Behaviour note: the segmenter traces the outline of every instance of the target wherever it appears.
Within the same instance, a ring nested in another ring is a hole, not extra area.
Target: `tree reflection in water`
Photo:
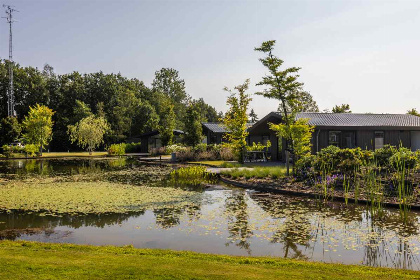
[[[6,213],[4,212],[0,213],[0,240],[5,239],[13,240],[19,237],[23,234],[30,234],[28,235],[43,233],[50,234],[54,232],[54,228],[61,226],[67,226],[76,229],[82,227],[91,226],[101,228],[117,224],[120,224],[130,218],[134,218],[139,217],[145,213],[144,210],[138,212],[126,214],[113,213],[98,215],[93,214],[81,215],[71,215],[53,216],[47,215],[43,216],[38,213],[32,213],[15,211],[10,213]]]
[[[225,215],[227,219],[227,228],[229,235],[228,239],[237,246],[242,249],[246,250],[249,255],[251,254],[250,243],[248,239],[252,237],[253,233],[249,226],[249,222],[248,207],[246,199],[246,192],[242,190],[233,190],[229,196],[225,200]],[[224,246],[228,246],[232,243],[228,242]]]
[[[271,242],[283,244],[283,257],[308,258],[315,254],[316,246],[321,247],[323,255],[333,253],[338,251],[337,247],[342,246],[349,250],[363,250],[363,264],[371,266],[392,266],[398,268],[412,269],[420,264],[418,257],[411,247],[410,238],[419,236],[418,213],[411,213],[405,224],[402,220],[398,211],[391,209],[386,209],[379,211],[370,207],[331,202],[322,203],[318,200],[277,195],[271,195],[251,194],[252,199],[273,218],[281,221],[272,235]]]

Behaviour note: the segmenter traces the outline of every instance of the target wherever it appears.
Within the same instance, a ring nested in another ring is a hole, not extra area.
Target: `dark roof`
[[[309,119],[309,124],[316,126],[331,126],[354,127],[420,127],[420,117],[415,116],[407,114],[370,114],[348,113],[314,113],[304,112],[302,113],[298,113],[296,118],[298,119],[305,118]]]
[[[214,133],[225,133],[227,132],[225,127],[223,123],[202,123],[203,126]],[[254,123],[248,123],[247,126],[248,128],[252,126],[253,126]]]

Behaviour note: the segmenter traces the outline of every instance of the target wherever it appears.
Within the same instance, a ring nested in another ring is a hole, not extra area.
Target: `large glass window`
[[[384,132],[382,131],[375,131],[375,149],[379,149],[383,147],[384,145]]]

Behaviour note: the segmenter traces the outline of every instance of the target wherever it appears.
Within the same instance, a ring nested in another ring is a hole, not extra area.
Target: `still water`
[[[280,195],[272,195],[239,189],[215,182],[199,191],[202,198],[201,203],[175,208],[153,210],[148,209],[132,214],[119,214],[68,216],[45,216],[35,213],[20,212],[0,213],[0,239],[22,240],[99,245],[131,245],[141,248],[159,248],[221,254],[252,256],[277,256],[327,262],[413,269],[420,270],[419,254],[420,254],[419,212],[411,212],[407,222],[403,223],[397,209],[386,209],[379,212],[364,205],[347,205],[343,203]],[[18,161],[0,162],[0,169],[4,177],[16,177],[34,174],[45,176],[55,176],[59,174],[73,174],[137,168],[141,165],[134,160],[121,160],[117,163],[110,160],[45,160],[41,161]],[[157,179],[152,176],[148,184],[155,185],[165,185],[165,178]]]

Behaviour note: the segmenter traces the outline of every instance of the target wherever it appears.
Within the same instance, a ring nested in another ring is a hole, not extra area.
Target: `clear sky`
[[[186,83],[188,93],[194,98],[202,97],[218,110],[226,110],[225,104],[227,93],[223,91],[223,86],[234,87],[250,77],[252,86],[249,93],[257,91],[255,85],[266,72],[258,60],[259,54],[252,50],[266,40],[277,40],[275,54],[285,61],[285,66],[297,66],[302,67],[300,81],[304,83],[304,88],[313,95],[321,110],[327,108],[331,109],[335,104],[350,103],[353,112],[402,113],[413,107],[420,109],[420,1],[315,1],[213,1],[209,0],[183,1],[94,1],[90,0],[76,1],[3,0],[2,3],[14,5],[20,12],[15,14],[18,21],[14,26],[14,60],[22,65],[42,68],[45,63],[50,64],[60,74],[75,71],[83,73],[101,71],[119,73],[140,79],[150,86],[155,71],[163,67],[176,68]],[[261,116],[277,108],[278,102],[255,96],[250,106]],[[6,58],[8,54],[8,31],[6,21],[0,24],[0,57]]]

